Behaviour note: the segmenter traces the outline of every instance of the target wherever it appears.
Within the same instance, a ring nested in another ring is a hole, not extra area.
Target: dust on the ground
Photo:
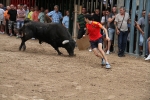
[[[89,52],[88,50],[80,51],[76,48],[75,51],[76,57],[68,57],[68,54],[64,48],[59,49],[62,51],[64,55],[58,56],[56,51],[49,45],[44,42],[41,46],[37,40],[30,40],[26,42],[27,49],[23,52],[18,50],[21,40],[14,37],[10,37],[4,34],[0,34],[0,100],[150,100],[150,61],[145,62],[143,58],[128,55],[122,58],[117,57],[117,54],[113,54],[107,55],[109,61],[113,69],[108,70],[101,66],[101,60],[94,55],[93,52]]]

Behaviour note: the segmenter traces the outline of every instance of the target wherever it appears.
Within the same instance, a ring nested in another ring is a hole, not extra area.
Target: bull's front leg
[[[58,55],[62,55],[63,54],[59,51],[58,47],[57,49],[54,49],[57,51]]]
[[[58,55],[59,55],[63,54],[59,51],[57,44],[53,42],[54,43],[50,43],[53,48],[57,51]]]
[[[39,39],[39,44],[42,44],[43,42],[43,41]]]
[[[21,51],[22,47],[24,52],[26,48],[25,42],[21,42],[21,44],[19,48],[19,51]]]
[[[24,42],[23,39],[20,45],[19,50],[20,51],[21,51],[23,44],[24,46]]]
[[[19,51],[21,51],[22,47],[24,52],[26,49],[26,47],[24,39],[23,38],[19,48]]]

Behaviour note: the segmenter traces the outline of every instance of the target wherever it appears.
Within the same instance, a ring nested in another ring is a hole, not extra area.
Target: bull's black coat
[[[70,34],[65,27],[60,24],[52,23],[47,24],[38,22],[28,21],[30,20],[25,20],[25,23],[23,27],[19,30],[20,34],[23,34],[23,37],[21,37],[22,41],[20,46],[19,49],[20,51],[22,48],[22,46],[24,51],[26,48],[25,42],[33,37],[37,39],[38,39],[40,44],[43,42],[45,42],[49,44],[57,51],[59,55],[62,54],[59,50],[58,47],[62,47],[66,49],[70,56],[73,56],[74,54],[75,43]],[[64,44],[61,43],[65,40],[69,40],[69,42]]]

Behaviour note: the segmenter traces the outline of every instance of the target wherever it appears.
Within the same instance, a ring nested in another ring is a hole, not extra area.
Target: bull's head
[[[62,43],[69,54],[71,56],[75,56],[74,52],[75,46],[75,41],[73,40],[64,40]]]

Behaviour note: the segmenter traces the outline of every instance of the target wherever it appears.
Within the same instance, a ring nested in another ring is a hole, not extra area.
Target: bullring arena
[[[65,49],[61,48],[60,50],[64,55],[58,56],[56,51],[49,45],[44,42],[41,46],[37,40],[30,40],[26,42],[27,49],[23,52],[18,50],[21,40],[14,37],[10,37],[5,34],[0,34],[0,100],[150,100],[150,61],[145,62],[143,58],[127,55],[126,57],[120,58],[114,53],[107,56],[112,67],[112,68],[108,70],[101,66],[101,60],[94,56],[93,52],[89,52],[88,50],[83,51],[79,51],[78,48],[75,48],[76,57],[68,57],[68,54]]]

